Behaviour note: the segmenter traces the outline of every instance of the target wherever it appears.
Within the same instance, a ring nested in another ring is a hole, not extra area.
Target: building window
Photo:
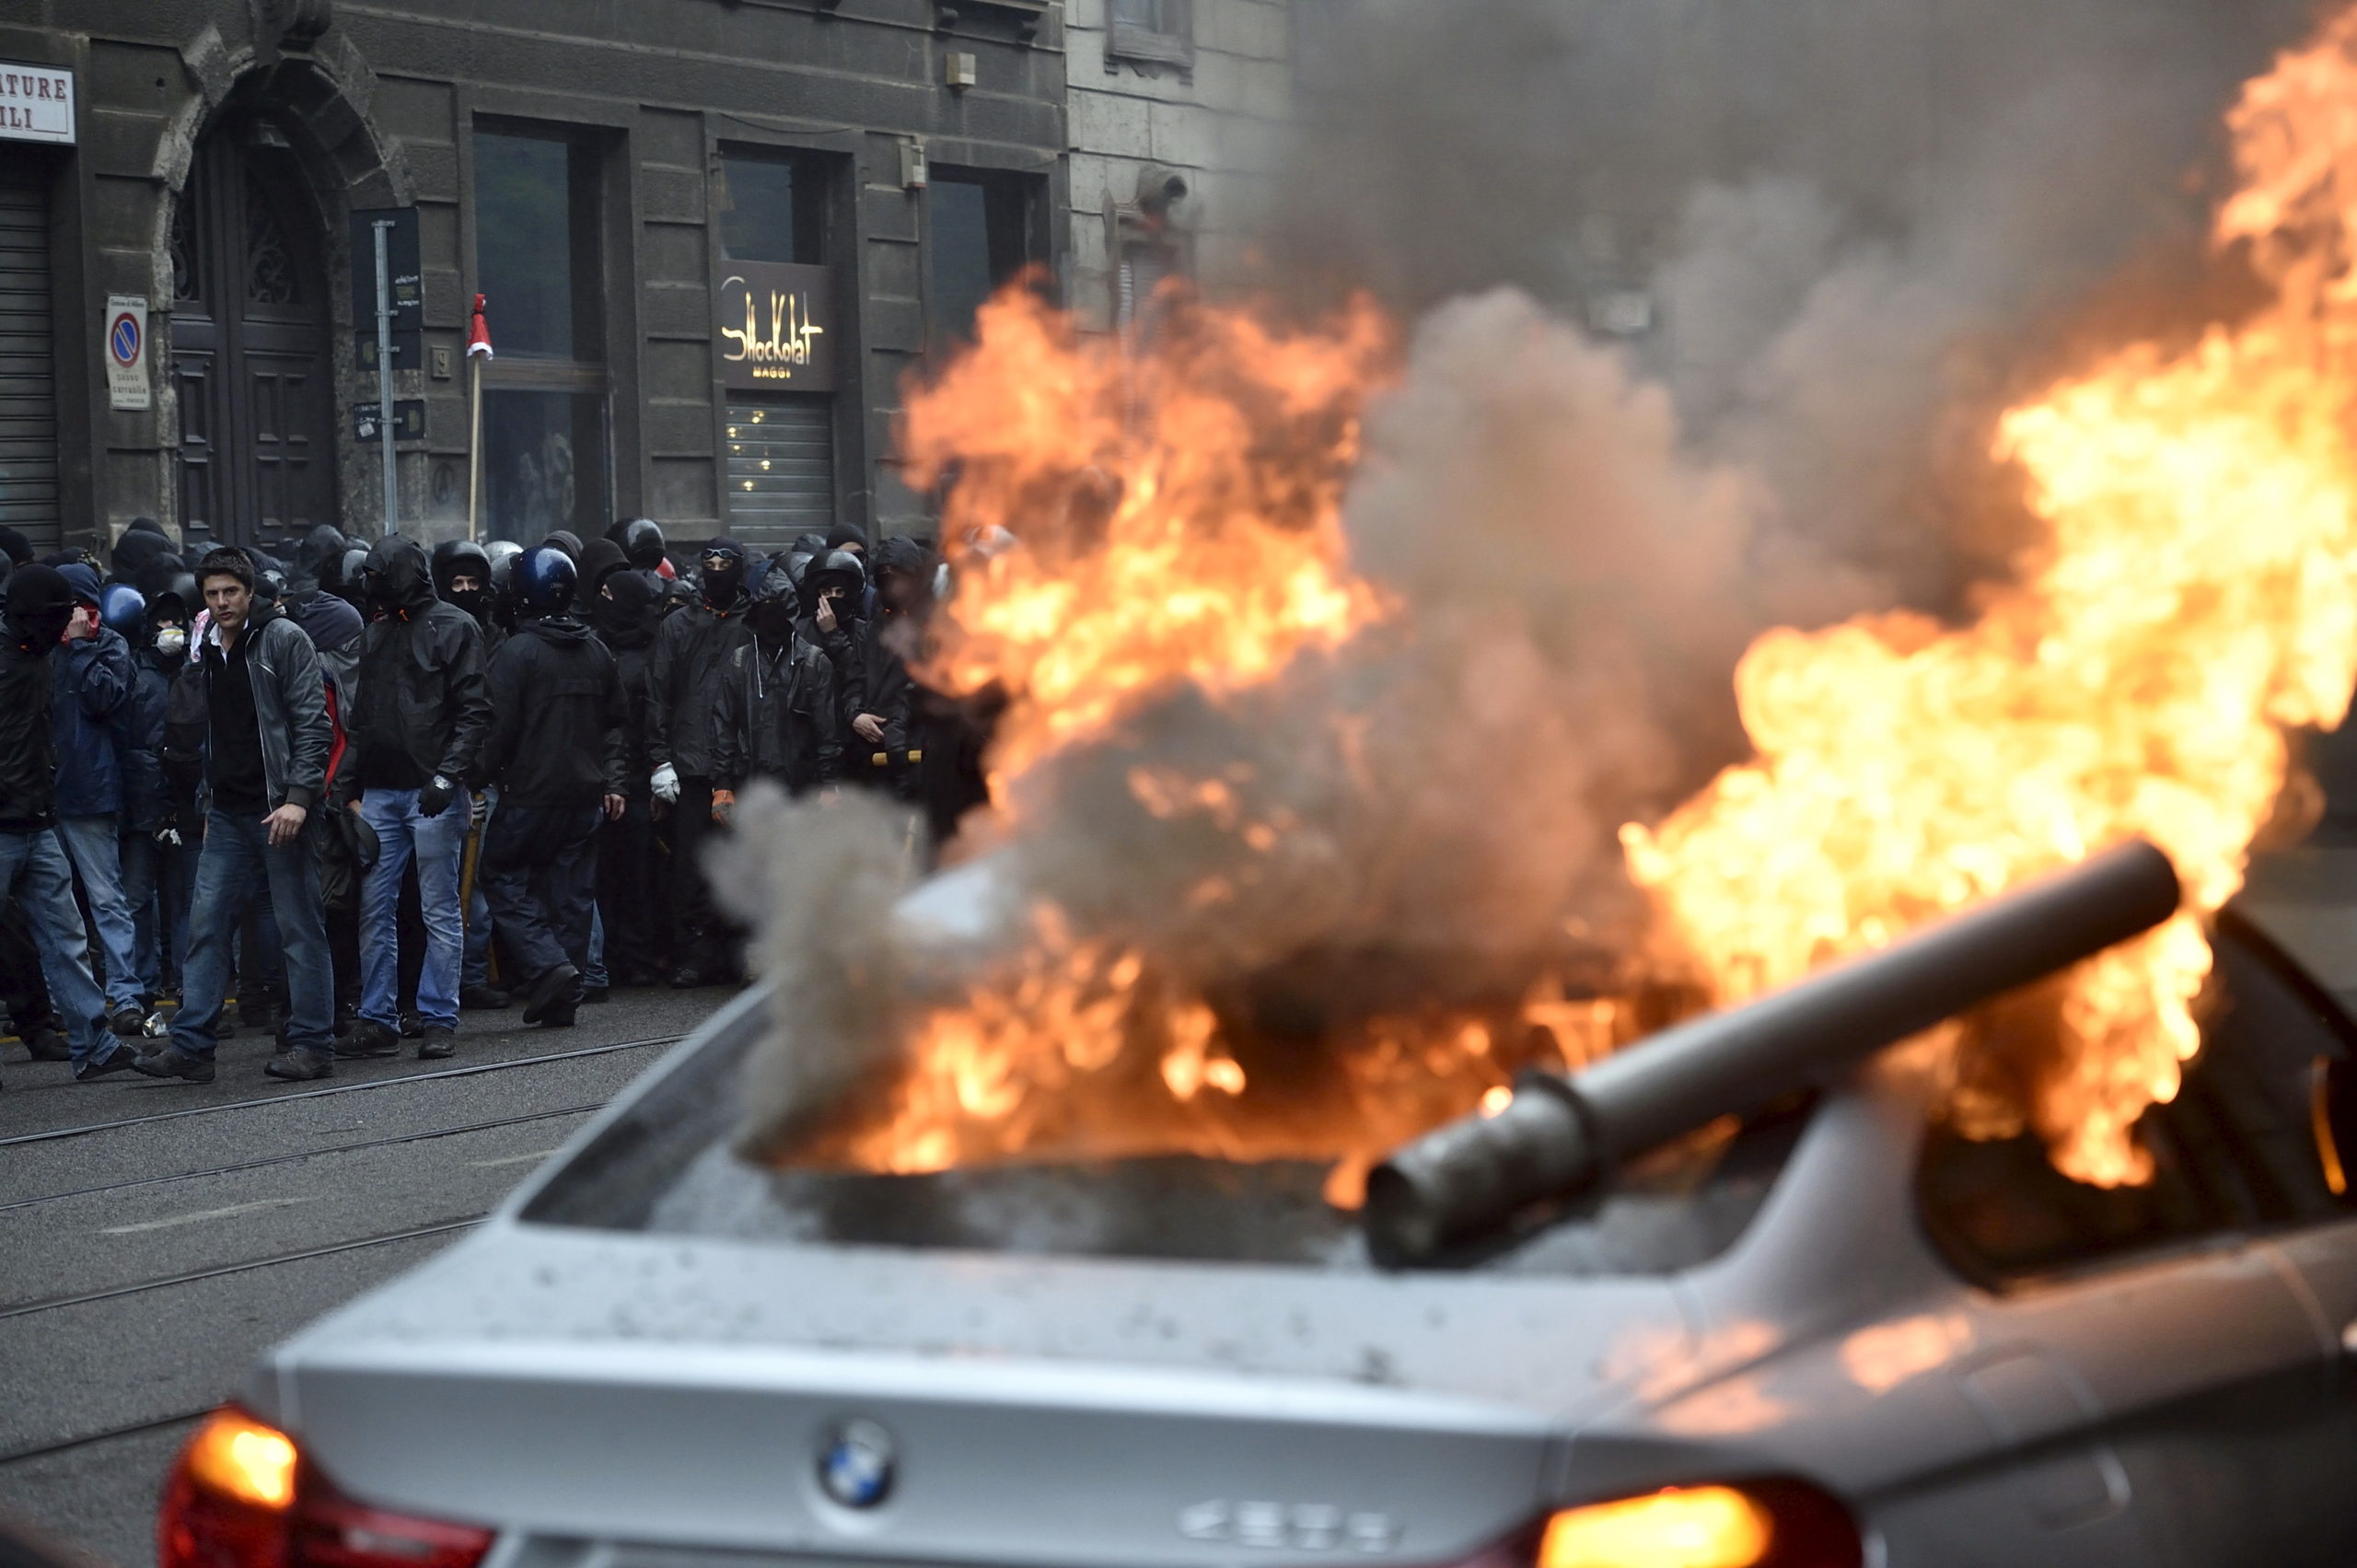
[[[971,339],[976,311],[993,293],[1020,275],[1042,252],[1036,232],[1044,187],[1037,177],[996,171],[945,169],[936,166],[928,189],[928,351],[937,356]]]
[[[788,154],[731,152],[723,156],[714,205],[723,260],[823,265],[828,260],[825,166],[818,159]]]
[[[1109,71],[1123,61],[1173,65],[1190,70],[1194,63],[1190,0],[1109,0],[1106,59]]]
[[[563,131],[503,127],[476,130],[472,145],[476,287],[486,296],[487,319],[497,357],[483,369],[483,499],[491,534],[530,544],[557,529],[603,531],[610,516],[600,180],[603,155],[597,142]]]

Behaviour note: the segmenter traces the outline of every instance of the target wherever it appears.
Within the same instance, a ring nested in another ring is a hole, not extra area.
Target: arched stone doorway
[[[338,521],[331,314],[323,225],[304,170],[283,131],[264,114],[234,109],[223,111],[193,148],[187,182],[174,208],[170,240],[173,369],[180,424],[178,482],[180,523],[192,550],[212,541],[252,544],[280,554],[316,523]]]

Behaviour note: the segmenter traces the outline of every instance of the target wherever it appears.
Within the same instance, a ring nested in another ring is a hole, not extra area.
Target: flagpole
[[[476,294],[466,355],[470,366],[470,482],[468,507],[468,538],[470,542],[480,540],[478,519],[482,462],[482,378],[485,361],[493,356],[484,315],[486,296]]]

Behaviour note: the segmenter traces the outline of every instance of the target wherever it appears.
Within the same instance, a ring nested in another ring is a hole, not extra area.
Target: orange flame
[[[1380,611],[1376,595],[1344,568],[1340,495],[1358,454],[1360,407],[1383,378],[1391,332],[1372,304],[1358,301],[1325,331],[1280,333],[1244,311],[1178,310],[1152,352],[1132,353],[1120,339],[1085,336],[1027,289],[1014,288],[981,308],[976,349],[911,402],[902,441],[917,482],[930,485],[955,470],[943,523],[965,578],[943,617],[925,679],[962,694],[997,686],[1010,697],[991,760],[999,784],[1185,682],[1214,697],[1266,681],[1299,651],[1337,647]],[[1019,543],[993,554],[968,545],[1004,527]]]
[[[2188,909],[2163,929],[2078,969],[2059,997],[2060,1044],[2037,1071],[2026,1106],[1961,1102],[1967,1131],[2007,1132],[2026,1119],[2068,1175],[2102,1185],[2144,1179],[2150,1165],[2130,1132],[2149,1104],[2172,1098],[2199,1038],[2191,1011],[2212,961],[2200,924],[2240,889],[2251,842],[2274,810],[2288,772],[2287,726],[2339,725],[2357,679],[2357,472],[2352,464],[2351,203],[2357,201],[2357,13],[2249,87],[2230,120],[2244,188],[2220,215],[2218,244],[2248,241],[2277,301],[2242,327],[2212,329],[2187,353],[2133,345],[2001,419],[1993,456],[2020,465],[2047,536],[1973,626],[1949,632],[1911,615],[1866,619],[1820,633],[1771,633],[1739,667],[1737,695],[1759,760],[1730,772],[1658,828],[1624,830],[1631,872],[1657,895],[1682,951],[1723,1001],[1789,981],[1837,953],[1879,945],[1910,925],[2131,835],[2146,835],[2171,854],[2188,887]]]
[[[1342,1016],[1308,1064],[1226,1032],[1233,1002],[1178,983],[1132,947],[1083,936],[1044,907],[1018,956],[915,1022],[897,1083],[798,1157],[901,1172],[988,1160],[1167,1153],[1337,1160],[1329,1197],[1351,1204],[1370,1159],[1440,1120],[1494,1107],[1520,1066],[1579,1067],[1660,1023],[1665,987],[1736,1001],[2131,835],[2148,835],[2176,859],[2189,893],[2179,917],[2014,1005],[2039,1012],[2030,1060],[1987,1020],[1948,1031],[1969,1040],[1952,1111],[1977,1136],[2036,1129],[2068,1175],[2103,1184],[2145,1178],[2136,1118],[2177,1092],[2211,961],[2202,925],[2240,887],[2250,845],[2285,788],[2291,727],[2340,724],[2357,679],[2357,466],[2351,458],[2357,255],[2357,11],[2249,86],[2229,119],[2240,183],[2214,229],[2221,252],[2240,248],[2273,296],[2268,308],[2180,351],[2133,344],[2003,414],[1990,455],[2019,469],[2042,537],[1961,628],[1904,612],[1761,636],[1736,670],[1737,700],[1756,753],[1659,824],[1623,830],[1629,872],[1653,898],[1659,929],[1616,995],[1580,994],[1542,975],[1517,1007]],[[1336,651],[1387,609],[1347,564],[1340,501],[1358,451],[1358,411],[1388,366],[1389,332],[1364,303],[1324,331],[1282,334],[1244,313],[1196,308],[1151,353],[1082,336],[1025,292],[985,308],[977,351],[911,401],[905,440],[919,483],[957,474],[945,521],[952,543],[1004,527],[1018,547],[967,551],[925,678],[961,692],[1000,687],[1010,700],[992,766],[1004,807],[1020,817],[1027,776],[1186,684],[1219,701],[1270,680],[1298,655]],[[1256,815],[1228,780],[1137,768],[1129,790],[1157,819],[1198,818],[1261,855],[1296,825]],[[1208,876],[1190,903],[1218,906],[1237,889]]]

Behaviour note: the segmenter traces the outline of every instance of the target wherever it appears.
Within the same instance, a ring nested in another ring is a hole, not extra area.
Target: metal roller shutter
[[[53,374],[48,182],[45,170],[0,169],[0,524],[21,531],[35,549],[45,552],[60,545],[61,532],[55,391]]]
[[[832,400],[810,397],[726,405],[726,485],[731,534],[749,548],[769,552],[785,548],[799,532],[829,530],[835,519]]]

